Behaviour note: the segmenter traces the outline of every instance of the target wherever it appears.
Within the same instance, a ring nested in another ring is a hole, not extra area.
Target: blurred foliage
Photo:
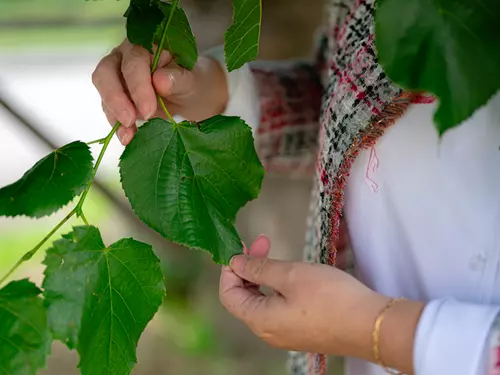
[[[41,48],[45,46],[69,46],[80,47],[84,44],[106,44],[111,45],[124,37],[124,20],[122,16],[128,4],[128,1],[103,0],[0,0],[0,47],[33,48]]]
[[[52,216],[45,220],[40,221],[26,218],[16,219],[2,219],[0,231],[0,274],[4,274],[20,257],[38,243],[43,236],[65,215],[67,210],[61,210],[64,212]],[[111,208],[109,202],[99,194],[92,190],[89,194],[88,204],[85,210],[86,217],[94,223],[101,223],[105,225],[109,217],[110,209]],[[59,238],[63,233],[67,233],[72,225],[83,225],[82,220],[75,217],[58,232],[53,236],[53,240]],[[50,240],[35,256],[29,264],[35,264],[41,267],[40,263],[45,256],[44,250],[48,248],[53,244]],[[16,221],[20,225],[13,225]]]
[[[53,19],[70,18],[76,20],[97,20],[104,18],[114,18],[119,19],[128,5],[128,1],[106,0],[0,0],[0,21],[32,21]]]

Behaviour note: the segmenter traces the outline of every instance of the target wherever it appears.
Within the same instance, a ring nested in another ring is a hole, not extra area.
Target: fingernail
[[[234,256],[230,259],[229,266],[232,271],[234,268],[234,266],[233,268],[236,256]]]
[[[154,110],[152,111],[147,115],[145,116],[145,120],[150,120],[155,115],[156,111]]]
[[[120,133],[119,132],[118,137],[121,143],[125,145],[128,140],[128,133],[124,132],[126,133]]]
[[[223,266],[222,269],[224,271],[232,271],[230,267],[228,266]]]
[[[132,117],[131,113],[127,110],[123,110],[125,111],[120,112],[118,118],[121,122],[123,126],[128,127],[130,127],[132,124]]]

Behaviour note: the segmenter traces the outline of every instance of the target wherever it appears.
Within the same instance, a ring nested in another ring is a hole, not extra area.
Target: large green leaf
[[[228,264],[231,257],[242,252],[241,240],[234,226],[237,211],[250,200],[255,199],[260,192],[264,171],[255,151],[251,129],[240,118],[217,116],[197,124],[186,122],[175,125],[161,119],[153,119],[140,128],[132,141],[125,150],[121,158],[120,169],[123,187],[134,211],[142,221],[171,241],[193,248],[209,251],[216,263]]]
[[[154,43],[159,44],[164,26],[168,19],[172,8],[172,4],[154,1],[148,7],[145,3],[139,6],[132,2],[125,15],[127,18],[127,36],[130,42],[142,46],[152,53]],[[165,45],[165,49],[171,52],[176,61],[179,65],[191,70],[194,66],[197,60],[198,56],[196,41],[185,13],[181,8],[176,8],[173,18],[168,28]]]
[[[26,279],[12,282],[0,290],[0,375],[36,375],[38,370],[45,367],[46,358],[50,350],[52,340],[47,325],[46,312],[43,306],[43,302],[39,295],[41,291],[33,284]]]
[[[498,71],[500,64],[500,1],[496,0],[378,0],[378,8],[376,14],[376,40],[380,61],[389,77],[407,89],[422,90],[436,94],[440,100],[440,105],[435,115],[435,121],[440,133],[444,133],[448,129],[461,123],[487,102],[500,88],[500,75]]]
[[[0,189],[0,216],[12,216],[25,215],[31,217],[40,217],[48,215],[60,209],[74,198],[83,192],[91,178],[93,166],[93,158],[88,146],[84,143],[77,141],[57,149],[39,161],[16,182]]]
[[[136,361],[136,346],[141,334],[160,306],[164,293],[164,283],[159,261],[149,245],[130,239],[123,239],[108,247],[104,245],[98,229],[91,226],[74,227],[73,232],[65,235],[48,250],[44,264],[46,265],[44,287],[49,326],[55,338],[65,342],[69,348],[76,348],[80,356],[79,366],[83,375],[129,375]]]
[[[260,33],[262,13],[262,7],[261,0],[233,0],[233,23],[228,29],[225,34],[225,59],[226,65],[229,71],[237,69],[247,62],[257,58],[259,49]]]

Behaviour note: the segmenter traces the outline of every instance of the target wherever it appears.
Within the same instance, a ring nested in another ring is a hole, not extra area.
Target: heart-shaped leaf
[[[55,338],[65,343],[70,348],[76,348],[80,356],[79,366],[83,375],[126,375],[130,374],[136,362],[136,347],[141,334],[160,306],[164,295],[164,285],[159,260],[153,252],[151,246],[131,239],[123,239],[108,247],[104,245],[98,229],[91,226],[75,227],[73,231],[54,242],[53,247],[48,250],[44,263],[47,267],[45,271],[44,287],[49,326]]]
[[[225,60],[227,68],[230,71],[237,69],[247,62],[257,58],[259,49],[260,34],[262,14],[262,7],[261,0],[233,0],[233,23],[228,29],[225,34]]]
[[[236,215],[239,209],[259,194],[264,176],[264,170],[255,150],[251,129],[238,117],[215,116],[198,124],[185,122],[174,125],[167,121],[160,119],[151,120],[139,129],[132,142],[128,145],[121,158],[120,169],[123,187],[134,211],[142,221],[171,241],[193,248],[211,252],[214,262],[228,264],[231,257],[242,252],[242,242],[234,226]]]
[[[500,88],[500,75],[498,71],[500,64],[500,21],[500,0],[440,0],[379,0],[376,15],[376,40],[380,62],[391,79],[408,89],[425,91],[438,95],[441,104],[435,115],[435,121],[440,134],[464,121],[489,100]]]
[[[31,217],[40,217],[48,215],[58,210],[68,203],[75,197],[82,193],[87,186],[92,176],[93,160],[89,147],[84,143],[77,141],[57,149],[39,161],[16,182],[0,189],[0,216],[12,216],[25,215]]]
[[[47,325],[46,312],[40,295],[41,291],[32,283],[26,280],[13,281],[0,290],[0,375],[36,375],[38,370],[45,367],[46,358],[50,351],[52,340]]]

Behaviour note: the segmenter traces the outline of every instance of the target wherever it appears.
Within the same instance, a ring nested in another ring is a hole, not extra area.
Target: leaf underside
[[[125,14],[127,18],[127,36],[130,42],[142,46],[152,53],[154,44],[159,44],[164,26],[168,19],[172,8],[171,4],[158,1],[154,1],[150,4],[146,1],[141,2],[132,2]],[[198,57],[196,41],[185,13],[181,8],[177,8],[168,29],[164,49],[170,51],[176,62],[181,66],[191,70],[193,69]]]
[[[255,151],[251,129],[240,119],[235,117],[216,116],[200,123],[183,122],[177,125],[161,119],[154,119],[140,127],[132,142],[126,148],[121,158],[120,167],[122,185],[134,211],[141,220],[169,240],[189,247],[210,252],[215,263],[228,264],[231,257],[242,252],[242,243],[234,225],[237,212],[249,201],[256,198],[260,191],[264,174],[264,170]]]
[[[57,149],[39,161],[16,182],[0,189],[0,216],[15,216],[24,215],[37,218],[52,214],[68,203],[75,197],[83,192],[91,178],[93,167],[93,159],[89,147],[84,143],[77,141]]]
[[[239,68],[244,64],[257,58],[259,49],[260,34],[262,14],[262,7],[261,0],[233,0],[233,23],[228,29],[225,34],[225,60],[228,71],[232,71]]]
[[[45,367],[46,358],[50,351],[52,340],[47,326],[46,313],[40,296],[41,291],[32,283],[27,280],[21,280],[12,282],[0,290],[0,375],[36,375],[38,370]]]
[[[159,260],[153,252],[151,246],[131,239],[123,239],[108,247],[104,245],[98,229],[92,226],[74,227],[73,231],[56,241],[48,251],[44,263],[46,267],[43,285],[49,326],[54,338],[63,342],[70,348],[76,348],[80,356],[79,367],[83,375],[126,375],[130,374],[136,362],[136,347],[141,334],[160,306],[164,295],[164,285]]]
[[[500,88],[500,75],[497,70],[500,65],[500,2],[496,0],[466,0],[462,1],[448,0],[379,0],[376,15],[376,36],[378,54],[381,63],[390,78],[407,89],[427,91],[436,95],[440,98],[440,105],[435,115],[436,126],[441,134],[464,121],[489,100]]]

